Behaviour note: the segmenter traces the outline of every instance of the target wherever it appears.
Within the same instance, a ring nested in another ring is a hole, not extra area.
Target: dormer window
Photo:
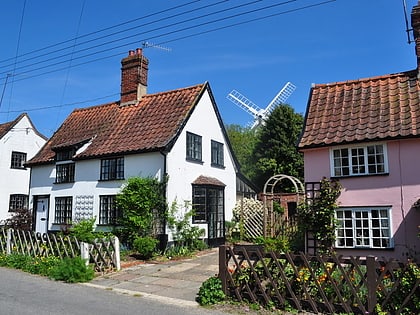
[[[56,177],[55,184],[64,183],[69,183],[74,182],[75,172],[75,164],[72,160],[75,153],[75,147],[70,149],[57,151],[55,156],[56,162]]]
[[[71,160],[75,153],[75,149],[73,148],[68,150],[58,151],[57,150],[56,155],[55,157],[56,161],[66,161]]]

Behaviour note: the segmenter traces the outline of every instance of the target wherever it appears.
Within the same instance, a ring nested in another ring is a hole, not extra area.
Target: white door
[[[43,233],[47,233],[48,225],[48,221],[49,201],[49,197],[39,197],[37,198],[36,207],[36,232]]]

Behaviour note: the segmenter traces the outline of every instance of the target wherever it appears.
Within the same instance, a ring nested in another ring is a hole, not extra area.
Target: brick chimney
[[[134,104],[141,100],[142,96],[146,94],[147,92],[148,65],[149,63],[148,59],[142,54],[142,49],[139,48],[135,50],[130,50],[128,56],[121,61],[122,68],[121,69],[121,105],[125,105]]]
[[[417,69],[420,70],[420,0],[419,0],[416,6],[413,7],[411,15],[411,24],[413,32],[415,45],[415,51],[417,58]]]

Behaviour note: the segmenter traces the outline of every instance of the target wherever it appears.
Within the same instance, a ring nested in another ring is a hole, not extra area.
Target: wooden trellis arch
[[[305,199],[305,190],[304,186],[300,180],[293,176],[282,174],[271,176],[265,183],[263,193],[264,216],[263,229],[264,237],[277,237],[280,231],[288,224],[287,215],[275,212],[274,203],[276,199],[279,200],[288,198],[295,201],[297,205]],[[288,193],[276,192],[276,185],[285,180],[286,180],[292,183],[294,188],[294,192]]]

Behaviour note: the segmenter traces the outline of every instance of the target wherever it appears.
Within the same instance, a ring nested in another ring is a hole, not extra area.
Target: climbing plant
[[[327,178],[323,178],[320,183],[320,188],[317,197],[308,202],[303,203],[299,206],[298,215],[298,226],[300,231],[313,233],[316,242],[321,253],[330,251],[335,240],[335,232],[336,228],[335,211],[337,208],[337,200],[341,191],[341,184],[335,180],[328,180]]]

